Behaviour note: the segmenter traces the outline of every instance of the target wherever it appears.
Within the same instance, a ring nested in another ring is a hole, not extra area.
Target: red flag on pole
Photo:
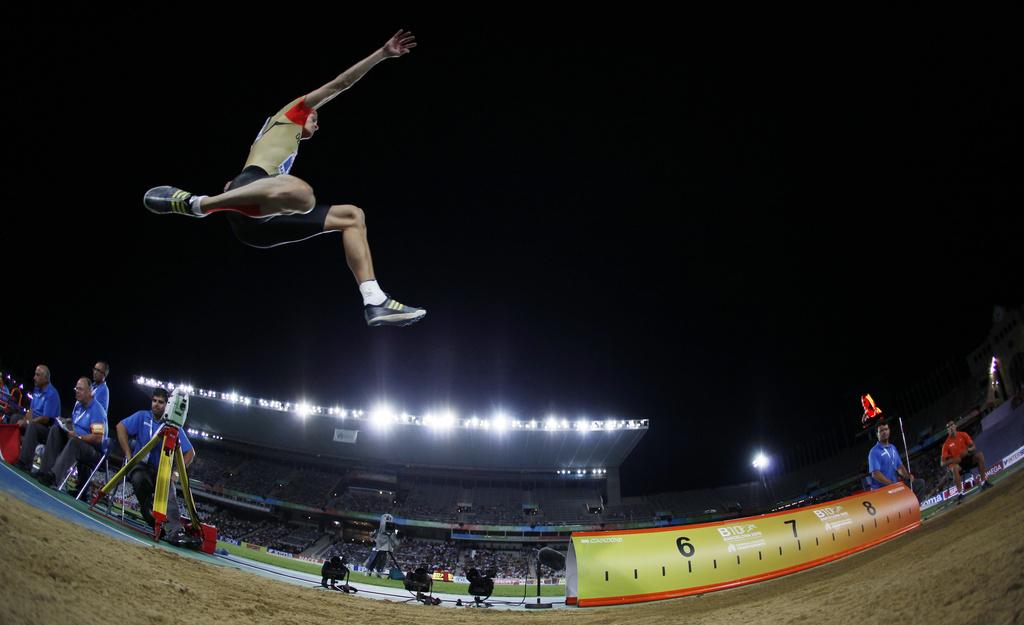
[[[867,428],[873,422],[881,418],[882,416],[882,410],[875,402],[870,394],[861,395],[861,401],[864,411],[861,421],[864,428]]]

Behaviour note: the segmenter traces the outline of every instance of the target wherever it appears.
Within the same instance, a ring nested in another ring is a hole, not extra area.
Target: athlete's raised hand
[[[406,54],[417,45],[414,37],[411,32],[400,29],[396,34],[389,39],[382,49],[385,58],[397,57]]]

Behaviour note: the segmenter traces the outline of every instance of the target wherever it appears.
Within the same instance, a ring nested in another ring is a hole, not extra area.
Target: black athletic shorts
[[[323,228],[330,206],[325,204],[316,204],[311,211],[301,214],[276,215],[254,218],[232,211],[224,211],[237,238],[245,244],[259,248],[269,248],[285,244],[304,240],[325,233]],[[248,166],[232,180],[228,190],[241,187],[260,179],[271,177],[268,173],[258,166]]]
[[[961,474],[965,474],[975,468],[979,468],[974,458],[974,453],[969,452],[958,461],[960,468]]]

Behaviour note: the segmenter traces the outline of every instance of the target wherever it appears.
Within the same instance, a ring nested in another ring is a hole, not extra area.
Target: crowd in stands
[[[325,471],[313,468],[305,467],[294,470],[288,477],[287,481],[282,484],[271,493],[272,497],[320,509],[324,508],[328,502],[329,494],[339,480],[339,475],[335,472]]]
[[[233,469],[245,461],[243,456],[224,449],[202,446],[202,453],[197,453],[195,460],[189,468],[190,479],[211,485],[223,485],[225,481],[233,473]]]
[[[270,528],[277,527],[279,523],[271,519],[252,520],[241,517],[223,508],[213,513],[203,513],[203,522],[217,527],[219,538],[227,538],[239,541],[251,541],[262,544],[256,539],[265,535]]]
[[[524,554],[518,551],[492,551],[473,549],[468,551],[461,566],[456,573],[464,575],[470,568],[475,568],[482,574],[489,574],[493,572],[495,577],[512,578],[523,578],[527,577],[528,562]]]
[[[289,532],[265,545],[270,548],[294,554],[299,554],[312,545],[321,537],[322,533],[314,527],[304,526],[303,527],[291,528]]]
[[[203,445],[189,474],[218,493],[229,491],[243,492],[262,499],[271,498],[333,511],[378,514],[388,512],[401,517],[462,524],[519,525],[560,525],[617,522],[649,522],[664,513],[678,517],[705,514],[708,510],[723,511],[729,507],[711,490],[663,494],[658,496],[630,498],[615,506],[604,505],[600,492],[593,488],[566,488],[557,486],[527,490],[510,487],[493,487],[462,488],[448,484],[414,481],[402,486],[403,493],[346,486],[343,471],[334,472],[315,467],[290,464],[277,464],[270,460],[248,456],[209,445]]]
[[[619,504],[607,504],[596,488],[553,481],[551,485],[527,489],[510,486],[479,486],[460,484],[458,480],[421,479],[414,477],[399,481],[387,491],[347,484],[346,469],[331,470],[316,466],[281,462],[228,450],[215,445],[202,445],[189,474],[217,492],[235,491],[261,498],[271,498],[341,513],[393,514],[400,517],[466,525],[517,525],[521,526],[661,522],[667,520],[716,516],[725,518],[742,514],[753,514],[766,509],[765,492],[760,483],[623,498]],[[951,484],[949,472],[939,467],[937,442],[911,459],[914,475],[925,480],[927,497]],[[861,482],[840,483],[826,492],[817,491],[814,501],[845,496],[863,487]],[[293,550],[302,541],[290,541]]]
[[[459,553],[457,548],[449,542],[443,542],[420,540],[404,540],[399,549],[396,558],[402,568],[406,570],[420,566],[424,566],[430,571],[437,570],[454,571],[458,564]]]
[[[366,491],[349,489],[342,492],[336,497],[331,497],[326,506],[334,510],[380,514],[387,512],[394,512],[395,505],[392,493],[381,491]]]
[[[292,529],[278,521],[266,521],[243,537],[243,541],[276,549],[280,544],[280,540],[291,533]]]
[[[327,560],[335,556],[343,557],[346,562],[352,564],[361,564],[365,561],[370,551],[370,546],[364,543],[338,541],[330,544],[327,548],[316,555],[316,557]]]

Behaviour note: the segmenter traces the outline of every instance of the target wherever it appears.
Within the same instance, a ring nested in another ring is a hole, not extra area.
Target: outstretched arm
[[[897,470],[897,474],[913,482],[914,478],[913,474],[908,471],[902,463],[898,466]]]
[[[118,442],[124,455],[126,461],[132,458],[129,437],[125,425],[120,421],[116,426],[116,431]]]
[[[399,30],[384,46],[345,71],[333,80],[305,96],[305,105],[310,108],[317,109],[350,87],[378,63],[384,59],[396,57],[406,54],[416,45],[414,37],[409,31]]]

